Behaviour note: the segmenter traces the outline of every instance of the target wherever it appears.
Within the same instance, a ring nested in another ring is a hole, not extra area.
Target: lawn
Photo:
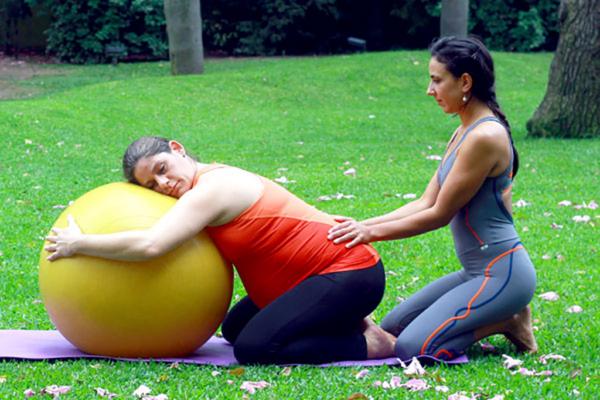
[[[273,179],[284,176],[292,182],[283,186],[325,212],[364,218],[388,212],[410,201],[404,195],[421,195],[439,162],[426,156],[440,155],[459,120],[445,115],[425,93],[428,82],[428,53],[421,50],[344,56],[253,60],[217,60],[208,62],[203,76],[171,77],[168,63],[122,64],[115,66],[46,66],[58,72],[14,83],[33,94],[26,99],[0,102],[0,263],[0,329],[53,329],[41,300],[37,282],[37,266],[43,238],[66,204],[95,187],[122,179],[121,157],[131,140],[145,134],[179,139],[203,161],[215,161],[238,166]],[[169,364],[96,361],[32,362],[0,361],[0,399],[24,398],[25,389],[39,390],[52,384],[73,386],[61,399],[99,398],[92,389],[100,387],[127,398],[142,384],[173,399],[258,399],[313,398],[346,399],[357,393],[372,399],[391,398],[447,399],[450,394],[463,391],[470,397],[504,395],[506,399],[557,399],[570,398],[595,399],[599,390],[598,265],[600,210],[573,206],[600,200],[600,140],[527,139],[525,125],[544,96],[552,54],[521,54],[495,53],[499,102],[510,120],[522,165],[514,184],[514,203],[521,199],[528,205],[514,208],[516,226],[538,272],[538,287],[532,304],[540,353],[536,356],[519,354],[511,344],[499,336],[485,341],[496,347],[492,352],[477,345],[468,350],[469,365],[427,367],[426,381],[433,387],[423,392],[409,392],[406,388],[385,389],[375,384],[404,374],[401,368],[379,367],[357,380],[357,368],[293,367],[289,376],[282,367],[246,367],[242,376],[231,375],[232,368],[182,365],[171,370]],[[407,240],[375,244],[388,270],[386,296],[373,317],[378,321],[397,304],[397,297],[405,298],[438,277],[460,268],[456,259],[449,229],[444,229]],[[553,376],[526,376],[503,369],[502,353],[523,360],[528,369],[553,371]],[[243,381],[266,381],[271,385],[251,395],[240,388]],[[567,360],[541,363],[540,354],[563,355]],[[318,202],[319,197],[340,193],[356,197]],[[561,298],[552,302],[536,296],[553,290]],[[575,215],[591,217],[589,222],[574,222]],[[436,385],[447,385],[449,393],[435,392]],[[584,309],[579,313],[566,312],[574,304]],[[235,294],[243,295],[242,285],[236,281]],[[356,168],[356,176],[342,174],[348,168]],[[562,200],[572,201],[573,205],[559,206]]]

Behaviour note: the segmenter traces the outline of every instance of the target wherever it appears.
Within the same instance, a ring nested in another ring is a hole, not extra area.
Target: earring
[[[467,97],[466,94],[463,94],[462,101],[465,102],[467,101]]]

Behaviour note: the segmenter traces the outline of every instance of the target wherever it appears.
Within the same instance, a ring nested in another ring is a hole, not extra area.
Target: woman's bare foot
[[[391,357],[395,356],[394,351],[394,346],[397,338],[390,334],[377,325],[368,317],[362,320],[363,334],[365,336],[367,344],[367,359],[375,359]]]
[[[510,318],[506,330],[504,334],[512,343],[516,345],[519,350],[532,354],[537,354],[538,348],[533,331],[531,309],[529,305],[522,310],[522,311]]]

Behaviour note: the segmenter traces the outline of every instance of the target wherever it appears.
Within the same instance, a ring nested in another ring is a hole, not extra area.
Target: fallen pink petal
[[[442,157],[438,155],[431,155],[426,157],[427,160],[434,160],[441,161],[442,159]]]
[[[265,381],[255,382],[248,381],[244,381],[241,386],[240,389],[244,390],[251,394],[254,394],[258,389],[262,389],[267,387],[271,385]]]
[[[64,205],[63,205],[55,205],[54,204],[53,209],[63,209],[68,207]]]
[[[572,202],[568,200],[564,200],[560,202],[559,201],[558,206],[568,206],[572,205]]]
[[[561,225],[559,225],[553,222],[551,226],[552,229],[563,229],[563,226]]]
[[[408,194],[404,194],[402,197],[405,199],[414,199],[418,196],[416,194],[410,193]]]
[[[283,176],[279,178],[275,178],[274,181],[280,183],[286,183],[284,184],[290,183],[294,183],[297,181],[293,180],[289,180],[284,176]]]
[[[554,301],[558,300],[560,296],[555,292],[554,292],[550,291],[552,292],[547,292],[538,296],[539,298],[550,301]]]
[[[470,397],[467,396],[461,393],[457,393],[450,395],[448,398],[448,400],[475,400],[474,398]]]
[[[405,299],[401,297],[397,297],[396,300],[396,302],[401,303],[405,301]]]
[[[395,376],[391,378],[390,382],[390,386],[393,388],[401,387],[399,386],[402,384],[402,380],[401,377]]]
[[[423,391],[429,389],[430,387],[424,379],[412,379],[403,384],[399,385],[399,387],[402,387],[407,389],[410,391]]]
[[[566,359],[564,356],[555,354],[550,354],[546,355],[542,355],[539,359],[539,362],[540,360],[541,364],[546,365],[549,359],[550,360],[561,361],[565,361]]]
[[[524,207],[529,206],[532,204],[525,201],[526,200],[520,199],[515,203],[513,203],[513,207]]]
[[[445,393],[449,391],[449,388],[446,386],[436,386],[435,389],[436,391]]]
[[[413,357],[413,358],[409,366],[404,370],[404,374],[407,375],[414,375],[423,376],[426,372],[416,357]]]
[[[354,176],[356,175],[356,169],[354,168],[350,168],[342,173],[345,175],[349,175]]]
[[[318,197],[316,201],[330,201],[331,199],[331,197],[326,195],[324,196],[322,196]]]
[[[572,220],[575,222],[585,223],[589,222],[591,218],[590,217],[589,215],[585,215],[581,216],[577,215],[572,218]]]
[[[484,350],[489,351],[495,351],[496,349],[496,347],[488,343],[485,343],[479,342],[480,347]]]
[[[355,376],[356,379],[359,379],[363,377],[369,373],[369,370],[365,369],[357,373]]]
[[[93,390],[95,391],[98,396],[103,397],[110,399],[121,396],[120,395],[120,394],[111,393],[111,392],[105,389],[101,388],[94,388]]]
[[[36,395],[36,392],[33,390],[29,388],[30,389],[27,389],[23,392],[26,398],[28,398]]]
[[[599,206],[598,202],[594,201],[596,200],[591,200],[593,201],[590,201],[587,207],[589,209],[596,210]]]
[[[380,387],[382,386],[382,382],[380,381],[375,381],[373,384],[374,387]]]
[[[552,216],[552,213],[546,212],[542,214],[544,215],[542,216],[547,217]]]
[[[521,374],[525,376],[533,376],[535,373],[535,371],[531,370],[526,369],[528,368],[522,367],[517,370],[510,373],[513,375],[517,374]]]
[[[546,370],[544,371],[537,372],[536,371],[535,376],[552,376],[554,372]]]
[[[542,259],[550,259],[551,257],[550,255],[546,254],[542,256]]]
[[[582,307],[581,307],[577,305],[574,305],[570,307],[565,310],[570,313],[579,313],[583,311]]]
[[[523,361],[516,359],[513,358],[507,355],[503,354],[502,356],[505,360],[503,361],[503,365],[505,369],[510,369],[519,365],[523,364]]]
[[[148,387],[144,385],[141,385],[134,391],[132,395],[140,398],[144,396],[148,395],[151,393],[151,389]]]
[[[148,396],[143,398],[143,400],[168,400],[168,397],[164,394],[160,394],[156,396]]]

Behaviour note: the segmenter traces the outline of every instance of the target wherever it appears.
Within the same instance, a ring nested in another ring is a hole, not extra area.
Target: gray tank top
[[[486,251],[490,245],[518,238],[512,219],[502,200],[502,195],[510,186],[512,182],[513,150],[511,145],[511,158],[508,168],[499,176],[486,178],[482,186],[474,196],[453,218],[449,224],[454,238],[456,252],[459,259],[465,265],[464,261],[470,263],[475,255],[470,253],[475,252]],[[489,121],[495,121],[502,124],[496,117],[487,117],[479,120],[469,128],[456,147],[448,157],[438,168],[437,176],[438,184],[442,187],[455,162],[456,152],[469,133],[482,122]]]

